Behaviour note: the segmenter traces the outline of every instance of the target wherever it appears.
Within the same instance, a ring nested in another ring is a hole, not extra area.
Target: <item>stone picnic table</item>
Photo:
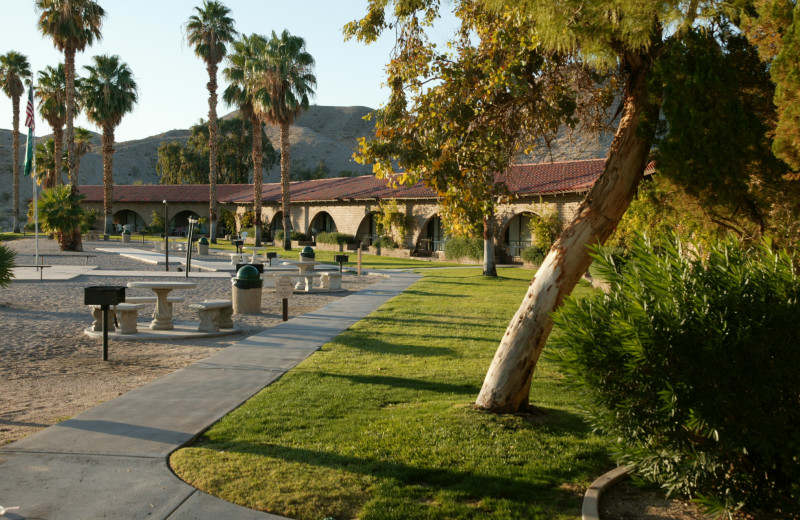
[[[168,295],[172,290],[181,289],[192,289],[196,287],[196,283],[190,282],[152,281],[137,281],[128,283],[128,288],[148,288],[154,291],[157,297],[157,301],[150,328],[154,330],[171,330],[175,328],[172,319],[172,306],[168,299]]]

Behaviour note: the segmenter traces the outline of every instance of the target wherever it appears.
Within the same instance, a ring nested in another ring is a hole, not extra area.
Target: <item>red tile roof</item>
[[[530,196],[587,191],[603,171],[605,159],[583,160],[548,163],[512,165],[504,174],[498,175],[498,179],[506,183],[511,192],[519,196]],[[371,176],[349,177],[292,182],[290,186],[292,202],[315,202],[344,200],[399,199],[432,199],[436,197],[434,191],[421,184],[394,189],[387,186],[386,181]],[[196,185],[114,185],[113,198],[114,202],[159,202],[166,199],[172,202],[207,202],[209,197],[208,184]],[[223,203],[248,203],[253,201],[253,184],[242,184],[236,185],[218,184],[217,189],[218,200]],[[280,183],[263,184],[262,198],[265,203],[280,202]],[[103,200],[103,186],[85,185],[79,187],[80,192],[87,196],[87,201],[94,202]],[[652,162],[645,173],[652,173]]]

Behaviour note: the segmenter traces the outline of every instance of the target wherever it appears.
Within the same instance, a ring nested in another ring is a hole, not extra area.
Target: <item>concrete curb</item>
[[[599,507],[600,498],[602,493],[622,479],[628,476],[634,466],[622,466],[606,473],[598,478],[590,485],[585,494],[582,507],[582,520],[600,520]]]

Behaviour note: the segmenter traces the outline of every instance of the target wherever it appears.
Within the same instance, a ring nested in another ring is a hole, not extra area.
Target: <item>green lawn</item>
[[[495,350],[530,281],[531,271],[502,270],[498,279],[483,279],[478,269],[427,271],[422,280],[344,333],[214,426],[194,446],[174,452],[170,462],[179,476],[204,491],[242,505],[298,519],[395,519],[476,518],[573,519],[579,516],[584,487],[610,466],[602,438],[591,433],[578,414],[576,391],[567,385],[553,366],[542,360],[534,378],[532,398],[543,414],[494,416],[471,407]]]

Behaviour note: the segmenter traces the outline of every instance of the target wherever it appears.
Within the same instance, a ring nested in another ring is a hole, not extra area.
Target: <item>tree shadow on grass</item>
[[[335,373],[320,372],[321,376],[346,379],[354,383],[361,384],[385,386],[391,387],[448,394],[466,395],[477,396],[480,387],[469,384],[464,384],[460,385],[420,380],[407,378],[387,376],[334,374]]]
[[[460,354],[457,350],[445,347],[435,347],[405,344],[390,343],[378,338],[360,335],[350,334],[337,336],[335,343],[360,350],[382,354],[406,355],[407,356],[422,357],[439,356],[456,357]]]

